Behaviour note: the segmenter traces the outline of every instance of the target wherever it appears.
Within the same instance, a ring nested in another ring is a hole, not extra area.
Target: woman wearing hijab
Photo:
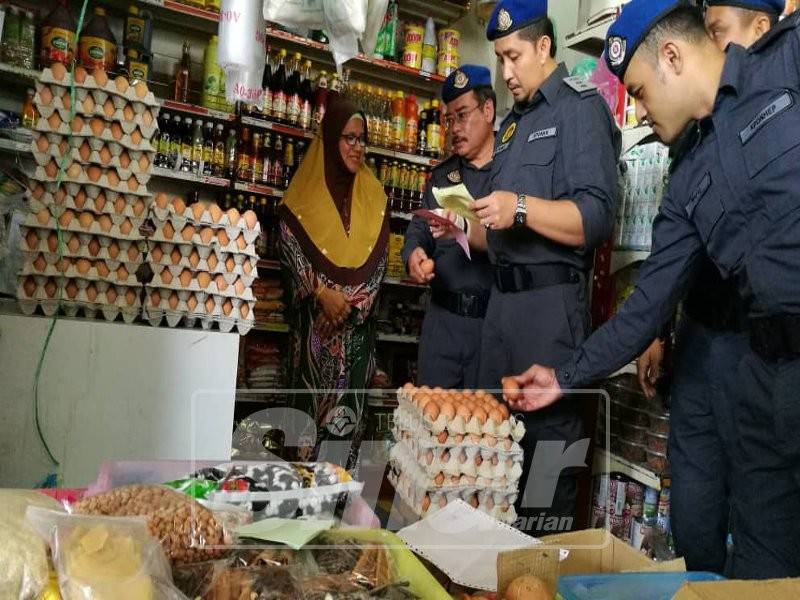
[[[386,268],[389,231],[387,201],[382,185],[365,165],[366,119],[354,104],[337,96],[329,105],[321,127],[322,136],[315,139],[284,197],[280,210],[281,263],[290,311],[291,336],[288,365],[289,388],[314,392],[294,396],[292,405],[310,416],[316,425],[316,440],[302,442],[307,460],[310,446],[318,446],[323,439],[359,441],[364,423],[365,390],[374,370],[374,320],[371,316]],[[354,451],[349,457],[339,456],[339,464],[353,461]]]

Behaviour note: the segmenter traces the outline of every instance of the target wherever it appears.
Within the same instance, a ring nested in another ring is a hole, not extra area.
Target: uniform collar
[[[726,57],[719,86],[719,92],[729,89],[737,93],[741,83],[742,63],[748,52],[743,48],[735,44],[730,44],[726,51]],[[717,101],[719,101],[719,93]]]
[[[550,105],[555,103],[560,85],[565,78],[569,76],[569,72],[563,62],[558,64],[555,70],[551,74],[542,84],[531,100],[527,103],[515,104],[514,109],[518,113],[523,114],[535,107],[543,99]]]
[[[487,171],[491,170],[492,165],[492,161],[480,168],[477,167],[464,158],[465,157],[458,156],[459,166],[461,168],[471,169],[471,170],[480,172]]]

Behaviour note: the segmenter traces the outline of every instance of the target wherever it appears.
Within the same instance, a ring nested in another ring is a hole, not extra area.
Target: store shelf
[[[265,259],[260,259],[257,264],[257,268],[260,270],[271,271],[280,271],[280,265],[279,261],[275,260]]]
[[[599,58],[602,54],[604,50],[605,38],[609,28],[616,19],[615,15],[607,17],[573,33],[567,35],[565,39],[565,46],[573,50]]]
[[[378,333],[377,340],[381,342],[391,343],[406,344],[419,344],[419,337],[415,336],[398,334]]]
[[[186,173],[158,167],[153,167],[152,172],[155,177],[185,182],[197,185],[201,185],[224,188],[230,187],[230,180],[222,178],[207,176],[196,175],[191,173]]]
[[[399,5],[399,11],[401,20],[411,20],[423,23],[428,16],[432,17],[437,25],[450,25],[462,17],[468,12],[469,2],[459,2],[444,0],[439,0],[432,2],[429,0],[404,0]]]
[[[400,219],[408,221],[411,221],[413,216],[411,213],[407,213],[402,211],[391,211],[391,217],[393,218]]]
[[[660,476],[643,465],[633,463],[615,455],[601,448],[595,450],[593,465],[593,474],[618,472],[642,484],[660,491],[661,485],[661,480]]]
[[[259,323],[257,322],[254,326],[252,330],[255,331],[271,332],[276,333],[288,333],[290,330],[289,325],[285,323],[273,323],[267,322]]]
[[[428,287],[425,285],[421,285],[409,280],[403,280],[392,278],[386,277],[383,281],[384,285],[422,289],[426,289]]]
[[[236,115],[226,112],[210,109],[195,105],[163,99],[159,101],[163,110],[165,110],[204,117],[222,121],[235,121]]]
[[[652,128],[648,126],[633,126],[631,127],[626,127],[622,129],[622,149],[621,156],[625,155],[635,147],[641,144],[659,141]]]
[[[172,0],[139,0],[140,4],[146,6],[153,15],[155,20],[169,23],[181,29],[192,29],[212,33],[217,33],[220,13],[192,7]],[[111,5],[119,11],[125,13],[129,4],[129,0],[106,0],[105,4]]]
[[[242,125],[272,131],[286,135],[303,138],[309,140],[314,138],[314,134],[309,131],[263,119],[246,116],[242,116],[241,121]]]
[[[37,81],[40,75],[40,71],[26,69],[18,67],[5,63],[0,63],[0,76],[3,81],[14,83],[21,86],[29,86]]]
[[[611,258],[610,273],[613,274],[631,265],[646,260],[652,252],[643,250],[613,250]]]
[[[6,138],[0,138],[0,152],[3,152],[19,154],[32,154],[31,142],[22,142],[16,141]]]
[[[437,159],[431,158],[403,152],[377,147],[369,147],[367,151],[370,154],[384,156],[427,167],[434,167],[441,162]]]
[[[248,193],[274,197],[279,198],[283,197],[284,193],[283,191],[269,186],[255,183],[235,182],[234,185],[234,190]]]

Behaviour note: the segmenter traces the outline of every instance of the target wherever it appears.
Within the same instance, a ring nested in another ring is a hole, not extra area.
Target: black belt
[[[762,358],[767,361],[773,362],[784,359],[791,360],[800,358],[800,314],[784,314],[767,317],[751,319],[749,324],[750,332],[750,344],[752,349]]]
[[[685,306],[686,314],[705,327],[718,332],[728,332],[741,333],[747,330],[748,326],[747,312],[743,303],[739,298],[738,294],[734,297],[715,300],[699,301],[691,301],[687,298]]]
[[[546,264],[542,265],[498,265],[494,266],[495,283],[500,292],[507,293],[514,293],[563,284],[580,282],[580,271],[573,267],[555,264]]]
[[[489,298],[489,292],[482,294],[477,294],[455,293],[444,290],[434,288],[432,291],[432,300],[439,306],[459,316],[473,318],[485,318],[488,306]]]

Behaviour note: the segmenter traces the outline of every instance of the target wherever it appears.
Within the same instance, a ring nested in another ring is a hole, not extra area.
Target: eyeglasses
[[[346,144],[351,147],[355,147],[357,144],[363,148],[367,146],[367,141],[365,137],[353,134],[345,134],[340,137],[345,140]]]
[[[456,122],[462,125],[466,123],[469,117],[474,111],[479,109],[482,105],[477,105],[472,108],[467,110],[463,110],[459,111],[453,115],[450,115],[445,118],[445,126],[448,128],[452,128]]]

